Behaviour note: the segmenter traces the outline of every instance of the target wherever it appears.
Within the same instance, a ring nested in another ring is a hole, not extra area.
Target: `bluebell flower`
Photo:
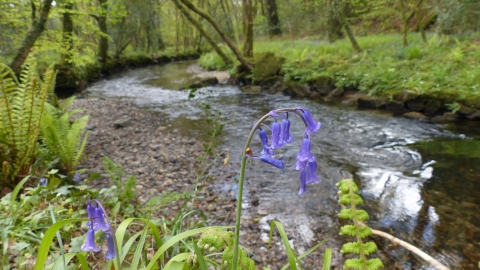
[[[108,260],[110,260],[114,258],[116,254],[114,242],[114,239],[111,232],[107,232],[106,235],[107,249],[108,247],[107,253],[105,253],[105,258]]]
[[[263,151],[260,153],[263,155],[272,155],[274,154],[273,150],[270,149],[268,145],[268,136],[266,131],[260,128],[258,130],[258,134],[261,141],[263,147]]]
[[[300,174],[300,186],[298,194],[301,195],[307,192],[306,183],[307,179],[306,181],[307,175],[306,170],[302,170]]]
[[[97,247],[95,241],[95,232],[91,226],[87,232],[86,241],[81,247],[81,248],[83,251],[92,252],[96,252],[100,251],[100,247]]]
[[[94,227],[99,226],[95,224],[98,223],[97,213],[96,211],[96,207],[89,201],[87,204],[87,214],[90,221],[87,222],[87,226],[92,227]]]
[[[248,158],[262,161],[263,162],[276,167],[284,171],[285,169],[284,161],[270,157],[272,156],[262,154],[258,157],[249,155],[246,155]]]
[[[101,230],[105,232],[110,230],[110,225],[105,220],[105,213],[104,213],[102,208],[98,206],[95,208],[96,214],[96,222],[92,223],[95,225],[93,227],[95,231],[97,231]]]
[[[295,109],[302,111],[302,115],[307,127],[306,126],[306,131],[309,133],[316,133],[321,127],[321,123],[319,122],[315,122],[309,110],[305,108],[301,107],[296,107]]]
[[[46,178],[40,178],[39,181],[40,186],[47,186],[48,184],[48,179]]]
[[[81,181],[81,174],[78,172],[76,172],[73,178],[73,181],[79,183],[77,184],[82,185],[83,183],[83,181]]]
[[[291,134],[290,133],[290,121],[287,119],[283,119],[282,121],[281,128],[280,139],[283,145],[289,144],[294,142],[294,140]]]
[[[307,172],[307,177],[306,184],[317,184],[321,182],[319,181],[318,180],[318,176],[316,172],[317,170],[317,164],[315,159],[313,162],[307,162],[306,170]]]
[[[311,161],[311,162],[315,160],[314,156],[313,155],[310,151],[311,145],[310,138],[307,134],[303,139],[300,151],[297,155],[297,162],[295,166],[295,170],[302,170],[306,167],[306,162]]]
[[[271,143],[271,147],[272,149],[276,149],[282,146],[284,146],[283,145],[280,139],[281,127],[279,123],[275,121],[272,125],[271,129],[272,131]]]

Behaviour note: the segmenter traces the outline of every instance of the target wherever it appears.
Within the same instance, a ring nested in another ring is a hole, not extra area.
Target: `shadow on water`
[[[225,127],[220,147],[231,149],[231,162],[224,170],[231,170],[229,178],[216,180],[220,191],[229,192],[237,190],[231,183],[237,176],[243,145],[253,123],[263,115],[276,108],[301,106],[309,108],[314,116],[323,124],[321,131],[312,137],[312,151],[316,156],[321,184],[309,187],[309,194],[298,196],[298,172],[292,169],[303,133],[302,121],[292,120],[292,131],[296,142],[292,145],[276,151],[277,157],[285,160],[288,169],[284,173],[259,162],[250,162],[247,170],[246,215],[255,215],[253,208],[248,210],[249,196],[259,197],[259,207],[271,215],[279,214],[286,226],[298,231],[296,247],[306,249],[314,242],[325,237],[336,239],[328,245],[339,245],[337,213],[339,209],[335,183],[344,178],[353,178],[359,185],[371,218],[369,224],[417,246],[437,259],[455,269],[473,269],[480,260],[480,171],[480,126],[476,123],[463,123],[447,125],[434,124],[393,117],[389,113],[357,110],[339,105],[329,105],[277,95],[246,94],[232,86],[222,86],[200,89],[195,98],[189,101],[187,92],[168,90],[183,87],[194,76],[184,71],[192,62],[183,62],[130,71],[92,85],[88,90],[91,95],[131,97],[139,103],[168,116],[166,123],[170,124],[173,132],[203,140],[209,138],[205,134],[211,128],[206,123],[203,107],[206,102],[221,112],[230,122]],[[405,269],[430,269],[420,259],[382,239],[375,238],[390,266],[395,262]],[[251,149],[261,149],[256,137]]]

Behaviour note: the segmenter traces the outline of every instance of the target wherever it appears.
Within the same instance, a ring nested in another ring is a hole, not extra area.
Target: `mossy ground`
[[[313,82],[320,76],[332,77],[337,87],[343,87],[354,88],[373,96],[383,96],[393,100],[401,96],[405,90],[427,98],[431,98],[441,100],[446,103],[460,102],[471,107],[480,108],[480,34],[453,37],[449,36],[428,35],[427,42],[423,42],[418,33],[410,33],[408,37],[409,45],[405,47],[402,46],[401,36],[397,34],[386,34],[356,37],[363,52],[355,52],[347,39],[340,40],[331,44],[324,41],[309,39],[296,40],[260,41],[255,42],[255,53],[273,52],[278,56],[286,58],[282,68],[286,79],[304,82]]]

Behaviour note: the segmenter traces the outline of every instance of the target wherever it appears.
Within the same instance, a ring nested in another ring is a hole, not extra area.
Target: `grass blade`
[[[59,244],[61,253],[63,260],[63,269],[67,268],[66,267],[65,251],[64,248],[62,239],[60,234],[57,230],[56,234],[57,240]],[[56,223],[55,214],[54,216],[53,208],[51,204],[49,204],[49,209],[51,216],[53,224],[54,223]]]
[[[181,253],[179,254],[178,254],[169,260],[169,261],[165,266],[163,269],[164,270],[170,270],[170,268],[174,262],[179,262],[186,261],[189,257],[192,254],[190,253]]]
[[[194,248],[197,259],[199,263],[200,269],[203,270],[208,270],[203,254],[203,253],[198,247],[196,244],[197,243],[192,243]]]
[[[305,257],[315,250],[316,249],[326,241],[327,240],[324,240],[322,241],[311,248],[304,253],[297,257],[298,261],[299,260]],[[288,268],[289,264],[284,265],[281,269],[282,270],[284,270]]]
[[[130,269],[138,269],[138,266],[142,253],[146,238],[147,234],[147,226],[145,226],[143,230],[141,238],[136,248],[136,249],[132,262]]]
[[[28,175],[19,182],[16,186],[11,194],[10,201],[9,212],[12,212],[12,208],[15,203],[16,198],[20,190],[25,183],[30,177],[30,175]]]
[[[43,270],[44,268],[45,262],[46,262],[52,241],[55,236],[57,231],[64,226],[69,224],[78,222],[89,221],[89,219],[83,218],[77,218],[75,219],[69,219],[60,221],[54,224],[46,231],[41,243],[37,257],[34,270]]]
[[[326,248],[324,255],[324,260],[322,270],[330,270],[332,255],[332,250],[330,248]]]
[[[293,270],[297,270],[297,266],[296,262],[298,261],[289,243],[288,238],[281,223],[277,221],[272,221],[270,224],[269,243],[268,247],[270,247],[270,242],[271,244],[273,230],[274,226],[276,226],[279,232],[285,248],[288,257],[290,269]]]

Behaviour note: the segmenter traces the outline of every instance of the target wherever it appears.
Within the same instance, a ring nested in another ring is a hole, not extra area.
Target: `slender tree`
[[[269,35],[270,37],[277,36],[282,34],[279,17],[278,15],[277,8],[276,0],[265,0],[265,11],[266,9],[265,15],[267,19],[268,23],[268,29]]]
[[[252,4],[251,0],[242,0],[243,7],[244,37],[244,56],[248,58],[253,58],[253,19]]]
[[[218,23],[207,13],[201,9],[194,5],[188,0],[180,0],[183,4],[191,10],[199,15],[210,23],[221,37],[224,40],[235,55],[238,61],[245,67],[249,69],[253,68],[252,64],[244,57],[242,55],[234,43],[222,29]]]
[[[24,39],[21,46],[18,50],[10,65],[11,69],[16,73],[19,73],[21,66],[24,62],[31,50],[36,41],[44,31],[53,0],[44,0],[42,3],[42,7],[38,21],[34,20],[30,29]]]
[[[210,36],[203,28],[198,21],[193,18],[184,7],[180,4],[178,0],[171,0],[178,9],[195,27],[200,33],[207,41],[222,59],[226,64],[231,63],[231,61],[223,52],[213,40]]]

